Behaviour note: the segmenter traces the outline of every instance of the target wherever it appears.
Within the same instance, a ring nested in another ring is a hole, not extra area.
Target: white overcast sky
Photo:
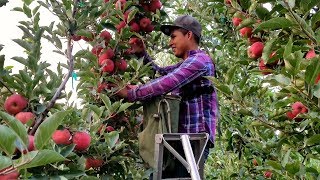
[[[21,30],[17,26],[19,25],[19,21],[23,21],[28,20],[26,16],[21,12],[11,11],[15,7],[20,7],[23,5],[23,1],[17,0],[10,0],[6,5],[0,8],[0,22],[2,26],[0,32],[0,44],[3,44],[4,46],[3,50],[0,53],[5,55],[5,66],[14,66],[13,73],[18,73],[19,70],[23,69],[23,65],[11,59],[11,58],[15,56],[19,56],[26,57],[26,55],[23,51],[25,50],[19,46],[19,45],[12,41],[12,39],[17,39],[21,38],[23,34]],[[45,61],[50,63],[53,70],[55,70],[58,62],[66,63],[68,59],[52,51],[56,48],[47,41],[45,39],[42,43],[42,47],[41,54],[42,52],[41,61]],[[44,8],[40,8],[40,23],[39,21],[40,26],[45,26],[50,24],[51,22],[56,20],[58,23],[58,19],[47,10]],[[66,87],[66,91],[72,91],[73,93],[72,97],[72,101],[76,99],[75,87],[78,82],[74,81],[73,88],[72,87],[71,77],[68,82]],[[66,44],[63,39],[61,43]],[[76,43],[75,48],[79,48]]]

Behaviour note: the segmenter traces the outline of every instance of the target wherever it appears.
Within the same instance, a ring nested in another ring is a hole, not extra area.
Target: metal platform
[[[164,179],[162,178],[163,168],[164,148],[166,148],[174,157],[180,161],[190,174],[190,177],[185,177],[165,178],[167,180],[171,179],[175,180],[179,179],[184,180],[190,179],[195,180],[199,180],[203,179],[204,173],[204,163],[205,161],[203,155],[204,150],[209,139],[209,135],[206,133],[167,133],[165,134],[156,134],[155,139],[155,156],[154,156],[156,164],[155,165],[155,170],[153,176],[153,180],[159,180]],[[181,142],[183,147],[184,155],[179,153],[171,146],[169,142],[173,142],[171,141]],[[194,144],[194,148],[192,150],[191,143]]]

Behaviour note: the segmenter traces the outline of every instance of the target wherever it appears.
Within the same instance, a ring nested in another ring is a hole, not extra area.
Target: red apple
[[[250,27],[243,27],[245,28],[241,28],[239,31],[241,36],[244,37],[248,37],[248,38],[252,36],[252,28]]]
[[[316,50],[312,49],[308,51],[305,57],[307,59],[311,59],[315,57],[316,55],[315,51]]]
[[[119,34],[121,32],[121,28],[122,29],[126,26],[126,22],[125,21],[121,21],[117,26],[116,24],[116,28]]]
[[[140,26],[135,22],[133,22],[130,26],[130,31],[139,33],[140,31]]]
[[[230,5],[231,4],[231,0],[225,0],[225,4],[229,4]]]
[[[16,114],[15,117],[17,119],[22,123],[25,124],[29,121],[35,122],[34,121],[35,115],[31,112],[20,112]]]
[[[256,159],[253,159],[252,162],[254,166],[258,166],[258,163]]]
[[[75,148],[74,149],[78,151],[83,151],[90,147],[91,138],[90,135],[86,132],[79,132],[81,131],[74,133],[74,135],[72,139],[72,141],[75,145]]]
[[[75,34],[71,36],[72,40],[77,41],[81,40],[81,36],[75,35]]]
[[[99,60],[98,64],[101,66],[102,66],[102,62],[106,59],[111,59],[115,56],[114,51],[110,48],[105,51],[99,56]]]
[[[262,42],[256,42],[254,43],[249,47],[247,51],[248,55],[249,58],[256,59],[260,57],[261,57],[263,51],[264,45]]]
[[[2,174],[2,171],[4,170],[0,170],[0,175],[1,173],[0,177],[0,180],[18,180],[20,175],[20,174],[17,169],[15,169],[5,174]]]
[[[318,83],[320,79],[320,74],[318,74],[315,80],[315,84],[319,84]]]
[[[264,177],[267,178],[271,178],[272,176],[272,172],[268,170],[269,171],[265,171],[264,173]]]
[[[298,122],[302,120],[302,118],[295,118],[300,114],[304,114],[308,112],[308,111],[307,107],[303,104],[300,102],[299,101],[295,102],[295,103],[291,105],[292,109],[292,111],[287,112],[287,117],[290,119],[294,119]]]
[[[117,68],[118,69],[121,71],[125,71],[127,68],[127,63],[124,59],[120,59],[120,60],[115,62],[115,65]]]
[[[4,107],[6,111],[10,114],[14,115],[20,112],[27,107],[28,102],[26,98],[18,94],[14,94],[10,96],[5,100]]]
[[[103,92],[107,87],[108,90],[108,84],[104,82],[103,83],[99,83],[97,90],[98,94],[99,93]]]
[[[160,10],[162,6],[162,2],[161,4],[160,0],[153,0],[150,2],[149,9],[148,7],[149,11],[156,13],[155,12],[157,11],[155,10]]]
[[[68,129],[64,129],[62,130],[57,130],[52,134],[52,138],[55,143],[59,145],[68,145],[72,143],[71,138],[72,140],[72,137],[70,131]]]
[[[146,29],[143,30],[147,33],[148,33],[152,32],[154,29],[154,25],[151,24],[147,26]]]
[[[263,41],[259,38],[255,37],[249,37],[248,40],[249,45],[252,45],[253,43]]]
[[[233,17],[232,20],[234,26],[239,26],[239,25],[242,21],[242,19],[238,17]]]
[[[91,51],[95,56],[99,57],[99,56],[103,49],[102,46],[98,45],[96,46],[94,46]]]
[[[101,61],[102,65],[102,69],[101,67],[102,72],[112,73],[114,69],[114,65],[115,66],[113,61],[109,59],[103,59],[105,60]]]
[[[109,32],[105,30],[106,31],[102,31],[100,34],[100,37],[106,41],[108,41],[109,42],[112,37],[110,33]]]
[[[139,21],[140,28],[143,30],[147,29],[148,26],[151,25],[151,20],[149,18],[145,17],[143,18]]]
[[[102,166],[104,162],[102,159],[88,158],[86,158],[86,160],[85,165],[86,163],[85,169],[87,170],[91,168],[91,167],[94,168],[98,168]]]
[[[29,142],[28,147],[28,151],[32,151],[35,150],[34,141],[34,136],[30,135],[28,135]]]

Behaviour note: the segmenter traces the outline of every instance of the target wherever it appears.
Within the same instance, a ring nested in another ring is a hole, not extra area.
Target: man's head
[[[161,31],[165,34],[171,37],[170,40],[169,44],[173,51],[174,55],[180,58],[186,59],[188,57],[188,53],[190,50],[194,50],[198,49],[199,42],[201,37],[201,31],[202,29],[200,24],[196,19],[191,16],[187,15],[184,15],[177,18],[172,25],[162,25],[161,27]]]
[[[175,20],[172,25],[162,25],[161,28],[160,28],[163,33],[169,36],[170,36],[173,31],[174,30],[179,29],[183,29],[189,31],[191,31],[195,36],[194,38],[197,44],[199,44],[201,38],[201,34],[202,28],[200,23],[193,17],[189,15],[184,15],[177,17],[176,20]]]

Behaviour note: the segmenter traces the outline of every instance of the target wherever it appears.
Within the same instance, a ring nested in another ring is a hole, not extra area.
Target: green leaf
[[[300,8],[304,13],[308,12],[314,7],[320,4],[319,0],[304,0],[300,1]]]
[[[285,50],[283,56],[285,59],[291,54],[292,50],[293,42],[292,37],[291,35],[285,48]]]
[[[238,65],[236,65],[232,67],[227,71],[226,82],[226,84],[230,84],[231,83],[233,78],[234,78],[235,73],[238,67]]]
[[[250,26],[251,25],[257,22],[256,21],[256,20],[252,18],[248,18],[244,20],[238,25],[240,26],[237,26],[236,30],[238,30],[244,27]]]
[[[274,78],[275,80],[281,84],[286,85],[290,85],[291,81],[290,78],[286,77],[282,74],[277,74],[279,75],[275,75]]]
[[[5,55],[0,55],[0,76],[4,70],[4,67]]]
[[[24,3],[28,5],[29,5],[34,1],[32,0],[23,0]]]
[[[317,13],[312,16],[311,21],[311,25],[312,29],[316,29],[317,27],[317,25],[320,20],[320,11],[317,12]]]
[[[279,170],[283,169],[282,168],[279,162],[270,160],[266,161],[266,164],[269,165],[275,169]]]
[[[31,18],[32,16],[31,10],[28,6],[27,7],[25,3],[23,6],[23,10],[25,14],[26,14],[28,18]]]
[[[259,6],[256,7],[255,11],[258,17],[263,20],[270,19],[269,11],[265,8],[264,7],[259,5]]]
[[[0,7],[7,5],[5,4],[8,3],[8,0],[0,0]],[[1,168],[0,167],[0,169],[1,169]]]
[[[314,90],[313,95],[318,98],[320,98],[320,83],[319,83],[315,86]]]
[[[317,135],[314,135],[311,137],[307,139],[306,140],[306,145],[311,146],[316,144],[320,144],[320,134],[315,134]]]
[[[107,109],[111,109],[112,105],[111,104],[110,98],[104,94],[100,93],[99,96],[103,102]]]
[[[124,103],[122,104],[121,104],[117,112],[118,113],[119,113],[125,110],[132,105],[134,104],[132,103]]]
[[[305,81],[309,84],[314,85],[316,77],[317,77],[320,72],[320,59],[318,58],[313,58],[312,60],[311,58],[311,63],[306,67],[305,76]]]
[[[284,60],[285,62],[285,68],[290,75],[294,76],[298,74],[301,70],[300,71],[301,62],[303,59],[303,53],[301,51],[297,51],[293,53],[292,53]]]
[[[5,156],[0,155],[0,170],[1,170],[8,167],[12,165],[12,160],[9,158]]]
[[[35,134],[35,145],[38,150],[39,150],[43,149],[49,140],[50,140],[53,133],[57,128],[58,126],[62,124],[62,122],[66,116],[67,115],[72,112],[69,110],[67,111],[65,111],[57,112],[52,115],[51,116],[44,120],[37,130]]]
[[[12,116],[4,112],[0,111],[0,116],[13,131],[14,131],[17,136],[17,137],[21,139],[24,146],[26,147],[26,145],[28,141],[28,136],[27,131],[23,124]]]
[[[115,147],[115,146],[119,139],[119,132],[117,131],[113,131],[109,133],[104,133],[105,138],[107,143],[108,143],[109,147],[111,148]]]
[[[24,169],[41,166],[46,165],[52,163],[63,161],[65,160],[65,158],[57,152],[52,150],[44,149],[46,150],[33,151],[29,152],[33,157],[31,161],[23,165],[18,167],[20,169]]]
[[[296,23],[306,31],[306,33],[313,37],[315,36],[315,34],[311,28],[306,22],[306,21],[297,14],[294,12],[292,12],[292,15],[295,17],[293,18],[295,22],[293,22],[291,23]]]
[[[262,57],[261,57],[265,62],[269,62],[270,56],[272,49],[273,44],[275,40],[276,39],[271,39],[271,40],[266,42],[264,47],[263,50]]]
[[[254,32],[257,32],[263,30],[270,30],[281,29],[290,28],[293,24],[292,22],[287,19],[283,17],[278,17],[265,21],[259,24],[254,30]]]
[[[13,39],[14,43],[15,42],[28,51],[32,51],[32,47],[33,48],[31,44],[27,42],[20,39]]]
[[[0,125],[0,147],[1,151],[5,152],[8,155],[12,155],[14,153],[15,149],[15,143],[14,143],[16,139],[16,135],[13,130],[12,130],[6,126],[2,125]]]
[[[291,151],[291,149],[289,149],[286,154],[285,154],[281,163],[282,167],[285,167],[287,164],[288,163]]]

